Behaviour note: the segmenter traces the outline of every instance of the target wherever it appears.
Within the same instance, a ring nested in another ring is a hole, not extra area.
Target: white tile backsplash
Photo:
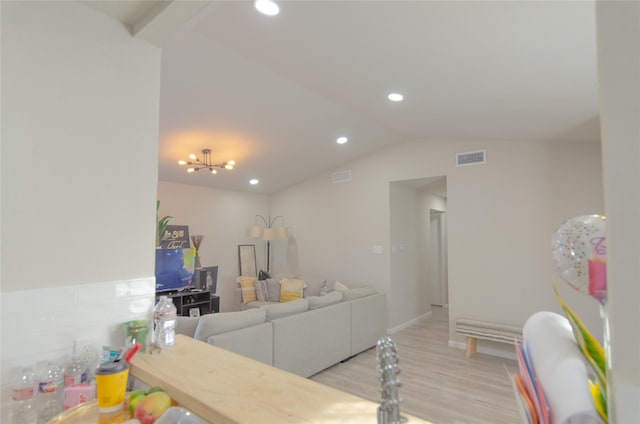
[[[155,277],[150,277],[52,288],[1,293],[1,341],[0,354],[1,409],[0,422],[7,422],[11,403],[11,384],[18,376],[20,368],[25,365],[33,365],[44,360],[54,360],[63,363],[68,360],[73,350],[74,340],[90,340],[98,344],[94,348],[99,349],[104,345],[123,345],[124,341],[123,322],[135,319],[144,319],[151,320],[152,309],[155,302]]]

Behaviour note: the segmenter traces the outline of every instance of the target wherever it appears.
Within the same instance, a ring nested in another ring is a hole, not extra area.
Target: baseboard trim
[[[413,319],[397,326],[389,329],[388,328],[387,333],[390,335],[394,334],[412,325],[413,325],[422,320],[430,318],[432,315],[432,311],[428,311],[428,312]]]
[[[477,353],[481,353],[489,355],[506,359],[517,360],[516,353],[507,351],[484,346],[478,345]],[[452,340],[448,340],[448,347],[455,348],[461,350],[466,351],[466,342],[461,342]]]

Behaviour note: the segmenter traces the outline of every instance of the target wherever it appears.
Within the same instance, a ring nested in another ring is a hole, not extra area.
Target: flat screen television
[[[183,249],[156,249],[155,271],[156,283],[156,292],[179,290],[192,287],[195,268],[195,248],[185,248]]]

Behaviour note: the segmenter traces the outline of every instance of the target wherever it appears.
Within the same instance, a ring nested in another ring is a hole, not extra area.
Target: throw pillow
[[[239,277],[242,295],[242,303],[245,304],[257,300],[255,287],[254,282],[256,277]]]
[[[302,298],[305,285],[304,280],[299,279],[295,279],[283,278],[281,281],[280,298],[280,302],[286,302]]]
[[[334,289],[327,284],[327,280],[325,280],[322,285],[320,291],[320,296],[324,296],[334,291]]]
[[[268,302],[280,302],[280,289],[281,291],[280,281],[276,279],[267,279],[266,281],[268,296]]]
[[[255,283],[255,288],[256,292],[257,300],[261,302],[268,302],[269,300],[268,291],[266,281],[260,280],[256,280]]]
[[[341,291],[345,291],[350,289],[341,283],[337,281],[334,283],[333,290]]]
[[[339,291],[334,291],[323,296],[311,296],[307,298],[309,305],[309,310],[318,309],[327,306],[339,303],[343,300],[343,293]]]

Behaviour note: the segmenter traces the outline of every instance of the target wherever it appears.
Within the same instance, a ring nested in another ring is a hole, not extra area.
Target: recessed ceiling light
[[[279,12],[279,6],[272,0],[254,0],[254,7],[260,12],[266,15],[271,16],[276,16]]]
[[[348,138],[344,136],[340,136],[342,137],[337,138],[336,142],[339,144],[343,144],[347,143],[348,139]]]
[[[403,95],[399,93],[391,93],[388,95],[388,99],[395,102],[399,102],[403,100]]]
[[[248,182],[252,185],[255,185],[259,183],[259,180],[257,179],[252,179]]]

